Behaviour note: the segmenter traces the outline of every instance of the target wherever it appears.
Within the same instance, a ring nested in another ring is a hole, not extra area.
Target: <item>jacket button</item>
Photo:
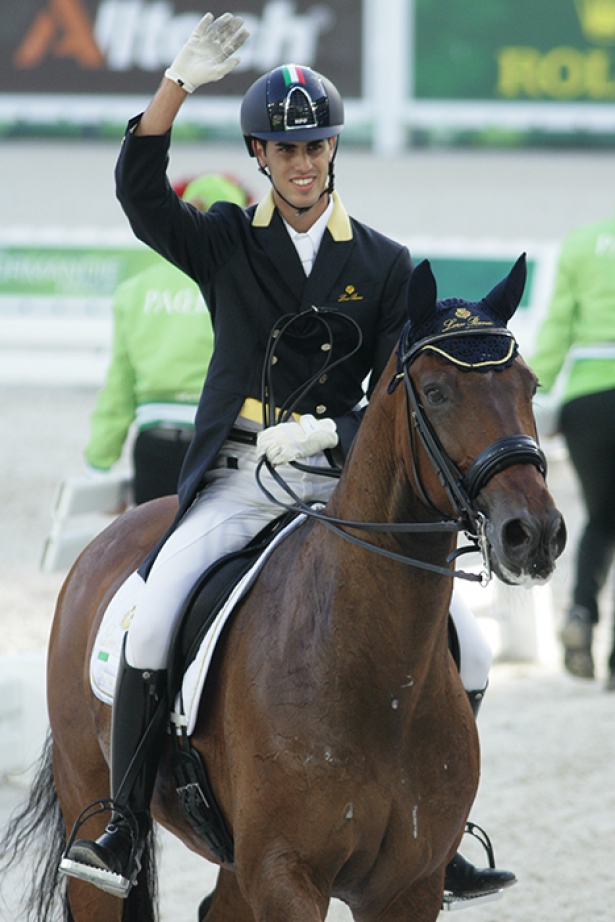
[[[328,381],[328,376],[327,374],[323,374],[319,379],[319,383],[322,384],[326,383],[327,379]]]
[[[330,351],[331,349],[331,343],[327,342],[321,345],[321,351],[326,352]]]
[[[315,409],[316,414],[321,415],[325,413],[327,409],[328,408],[324,405],[317,405]]]

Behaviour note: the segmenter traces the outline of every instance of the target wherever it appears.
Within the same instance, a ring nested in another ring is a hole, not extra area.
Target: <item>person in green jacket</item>
[[[161,257],[157,263],[119,284],[114,297],[112,354],[104,388],[100,392],[90,421],[91,433],[84,455],[92,477],[107,471],[119,460],[131,427],[135,423],[137,432],[133,447],[134,483],[133,488],[135,504],[140,504],[161,496],[176,493],[179,473],[194,430],[194,417],[213,348],[213,333],[209,313],[196,282]],[[230,201],[245,208],[249,203],[249,194],[235,181],[220,174],[206,174],[188,183],[180,196],[204,212],[216,201]]]
[[[587,514],[587,519],[577,550],[575,581],[571,602],[561,634],[565,667],[571,674],[583,678],[594,678],[594,664],[592,652],[593,629],[599,619],[599,594],[605,584],[615,553],[615,217],[578,228],[564,238],[559,257],[554,292],[547,314],[538,332],[536,350],[530,363],[539,380],[539,394],[552,391],[561,372],[565,378],[558,426],[566,442],[571,462],[578,477]],[[607,688],[615,691],[615,635],[609,661]]]

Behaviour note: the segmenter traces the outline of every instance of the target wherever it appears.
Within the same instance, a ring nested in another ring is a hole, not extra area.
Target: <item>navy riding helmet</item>
[[[252,146],[253,137],[264,141],[302,141],[319,140],[338,136],[344,127],[344,108],[342,98],[333,83],[309,67],[287,64],[276,68],[256,80],[247,91],[242,102],[240,120],[242,133],[250,156],[255,156]]]

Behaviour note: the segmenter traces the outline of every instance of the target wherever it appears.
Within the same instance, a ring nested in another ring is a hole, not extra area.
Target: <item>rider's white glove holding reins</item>
[[[266,455],[267,459],[275,466],[310,456],[328,448],[334,448],[338,443],[338,436],[335,422],[329,418],[317,420],[312,414],[301,415],[298,422],[283,422],[260,431],[257,436],[257,449],[260,455]]]
[[[231,57],[249,36],[248,29],[242,28],[244,20],[227,12],[216,19],[208,12],[200,21],[183,47],[179,52],[171,65],[165,72],[165,77],[175,82],[187,92],[192,93],[201,85],[219,80],[227,74],[239,63],[239,59]]]

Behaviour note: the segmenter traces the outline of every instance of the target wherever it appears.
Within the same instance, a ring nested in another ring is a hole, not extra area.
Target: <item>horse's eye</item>
[[[437,405],[444,402],[445,398],[442,392],[438,387],[434,386],[429,386],[425,388],[424,394],[427,400],[431,405]]]

